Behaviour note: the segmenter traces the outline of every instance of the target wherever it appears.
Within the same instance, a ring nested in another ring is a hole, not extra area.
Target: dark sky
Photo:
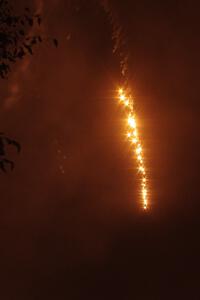
[[[134,93],[141,134],[144,144],[151,190],[151,209],[145,214],[141,208],[137,169],[128,144],[124,137],[124,114],[114,99],[115,90],[122,78],[119,67],[120,59],[112,53],[112,32],[107,18],[95,1],[70,1],[43,0],[32,3],[44,15],[43,34],[56,36],[59,41],[58,50],[45,43],[35,51],[34,56],[15,66],[8,80],[1,82],[0,129],[21,142],[23,150],[19,157],[11,149],[8,154],[17,163],[14,172],[6,175],[0,173],[1,187],[0,216],[0,300],[88,299],[101,300],[114,299],[127,300],[200,299],[199,240],[200,223],[199,218],[199,153],[200,149],[199,136],[199,96],[200,39],[199,16],[200,7],[197,1],[113,1],[113,10],[117,13],[126,37],[126,49],[129,54],[129,83]]]

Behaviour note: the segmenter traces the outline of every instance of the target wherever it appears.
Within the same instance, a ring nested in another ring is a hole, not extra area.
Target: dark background
[[[0,174],[1,197],[0,206],[0,296],[2,300],[31,299],[128,299],[200,299],[199,242],[199,147],[199,70],[200,64],[199,15],[200,7],[197,1],[113,1],[113,11],[117,12],[126,37],[126,48],[130,55],[129,65],[130,85],[133,90],[141,134],[145,148],[146,163],[148,168],[150,191],[150,210],[145,214],[141,208],[137,168],[129,145],[124,137],[125,120],[123,111],[115,100],[115,90],[121,80],[119,65],[120,59],[112,53],[112,32],[107,17],[95,1],[58,1],[53,0],[31,2],[35,8],[39,8],[44,16],[43,31],[58,36],[59,46],[57,50],[45,44],[35,51],[35,55],[16,66],[8,80],[1,82],[0,126],[3,131],[21,142],[23,150],[19,158],[14,151],[8,149],[9,155],[17,163],[14,172],[7,175]]]

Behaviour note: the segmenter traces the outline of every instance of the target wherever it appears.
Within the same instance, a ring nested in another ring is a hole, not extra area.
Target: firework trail
[[[147,186],[147,178],[144,161],[142,145],[140,140],[138,131],[136,118],[133,105],[133,100],[130,95],[129,95],[121,88],[119,88],[118,93],[118,97],[117,97],[120,103],[122,103],[125,108],[125,109],[127,116],[127,127],[128,131],[127,133],[127,137],[131,144],[132,145],[134,145],[134,150],[138,166],[138,170],[140,174],[141,178],[141,192],[143,207],[146,210],[148,207]]]
[[[128,53],[126,49],[126,40],[124,32],[117,15],[113,9],[110,1],[106,0],[101,0],[100,3],[107,15],[112,28],[113,33],[112,38],[114,46],[113,47],[113,53],[115,53],[120,57],[120,61],[121,71],[123,78],[125,88],[120,87],[117,91],[117,98],[120,103],[124,106],[126,114],[127,120],[127,137],[133,148],[135,155],[140,176],[141,184],[141,193],[143,209],[145,210],[149,207],[148,192],[147,184],[148,182],[145,167],[145,165],[142,144],[139,135],[136,119],[136,115],[134,107],[134,103],[131,95],[130,88],[128,84],[129,80],[128,69],[128,61],[129,57]]]

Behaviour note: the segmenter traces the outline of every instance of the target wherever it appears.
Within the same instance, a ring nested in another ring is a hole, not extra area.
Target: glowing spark
[[[120,96],[120,99],[122,102],[125,101],[125,97],[122,93]]]
[[[141,191],[143,206],[143,210],[147,210],[149,204],[148,203],[148,199],[147,184],[147,180],[144,162],[143,155],[143,151],[138,132],[137,128],[137,124],[135,116],[133,109],[131,97],[127,97],[126,93],[125,92],[122,88],[119,88],[118,93],[118,98],[120,102],[121,103],[126,107],[127,115],[127,122],[129,129],[128,133],[127,131],[127,136],[131,143],[132,144],[134,144],[136,156],[136,159],[138,163],[138,170],[141,175]]]
[[[133,144],[137,144],[138,142],[139,141],[135,138],[133,138],[132,141]]]
[[[142,165],[139,167],[139,171],[143,174],[145,174],[145,169]]]
[[[139,144],[136,149],[136,154],[139,154],[137,155],[141,154],[142,150],[142,148]]]
[[[134,118],[135,117],[129,116],[128,121],[128,123],[130,127],[135,129],[136,127],[136,122]]]
[[[129,104],[129,100],[125,100],[124,102],[125,106],[129,106],[130,102]]]

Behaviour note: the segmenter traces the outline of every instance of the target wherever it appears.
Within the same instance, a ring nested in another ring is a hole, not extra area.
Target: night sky
[[[200,248],[199,238],[200,222],[199,155],[200,149],[199,130],[200,96],[199,81],[200,59],[200,29],[199,18],[200,6],[198,1],[128,1],[112,0],[111,7],[118,16],[118,21],[124,32],[124,47],[129,55],[128,67],[129,77],[128,83],[133,91],[148,171],[150,190],[150,209],[144,213],[141,204],[137,166],[124,134],[124,113],[115,99],[116,89],[123,80],[120,69],[120,54],[113,54],[112,28],[103,9],[94,1],[37,0],[29,5],[43,14],[42,29],[45,35],[56,36],[60,46],[56,49],[47,42],[36,48],[33,57],[29,57],[14,66],[8,80],[1,80],[0,125],[1,131],[21,142],[23,152],[18,156],[13,149],[8,149],[8,155],[16,164],[14,171],[7,174],[0,173],[1,200],[0,205],[0,299],[5,300],[65,300],[101,300],[114,299],[127,300],[200,299],[200,266],[199,262]],[[21,1],[16,8],[20,10],[27,1]]]

